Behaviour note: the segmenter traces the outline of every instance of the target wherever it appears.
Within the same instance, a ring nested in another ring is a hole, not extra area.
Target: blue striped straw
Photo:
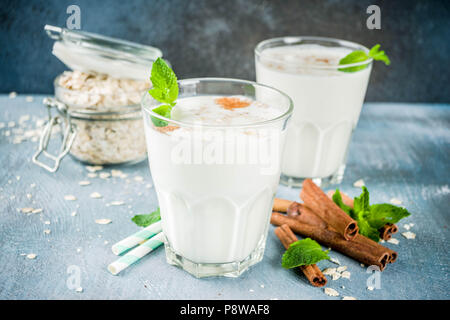
[[[164,236],[162,232],[157,234],[157,235],[146,241],[142,244],[129,252],[108,266],[108,270],[114,275],[116,275],[131,265],[137,262],[143,257],[163,244]]]
[[[148,239],[156,235],[162,231],[161,221],[157,221],[159,222],[154,223],[140,231],[120,241],[112,246],[112,252],[117,255],[120,255],[124,253],[138,245],[144,243]]]

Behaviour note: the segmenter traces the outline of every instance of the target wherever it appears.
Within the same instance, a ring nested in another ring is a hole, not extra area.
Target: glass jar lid
[[[56,40],[53,47],[52,53],[71,69],[89,73],[97,73],[106,74],[116,78],[132,79],[137,80],[149,80],[152,65],[155,60],[163,55],[160,49],[153,47],[91,33],[46,25],[44,28],[50,38]]]

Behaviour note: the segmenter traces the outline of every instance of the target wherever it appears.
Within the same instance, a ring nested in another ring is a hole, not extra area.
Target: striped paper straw
[[[137,245],[141,244],[150,238],[162,231],[161,221],[157,221],[159,222],[154,223],[140,231],[120,241],[112,246],[112,252],[117,255],[120,255],[131,249]]]
[[[157,234],[157,235],[146,241],[142,244],[129,252],[108,266],[108,270],[114,275],[116,275],[131,265],[138,261],[143,257],[155,249],[162,245],[164,240],[164,236],[162,232]]]

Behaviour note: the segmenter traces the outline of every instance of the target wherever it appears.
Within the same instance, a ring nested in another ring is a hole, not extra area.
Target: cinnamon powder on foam
[[[248,107],[251,103],[247,101],[234,97],[223,97],[215,100],[215,102],[225,109],[228,110],[233,110],[239,108],[243,108]]]
[[[233,110],[239,108],[243,108],[247,107],[252,103],[235,97],[223,97],[215,100],[215,102],[225,109],[228,110]],[[180,128],[178,126],[168,125],[169,126],[161,127],[154,127],[156,130],[162,133],[167,133],[175,130]]]

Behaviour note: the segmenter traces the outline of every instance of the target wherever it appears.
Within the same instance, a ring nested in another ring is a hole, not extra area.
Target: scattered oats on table
[[[342,300],[357,300],[355,297],[349,296],[344,296]]]
[[[330,275],[330,276],[336,273],[336,268],[327,268],[323,270],[322,269],[322,273],[325,275]]]
[[[99,172],[99,177],[102,179],[108,179],[111,175],[110,173],[106,172],[101,172],[100,174]]]
[[[346,270],[347,270],[347,266],[341,266],[337,268],[336,271],[338,272],[342,272]]]
[[[17,92],[13,92],[15,91],[9,93],[9,98],[12,99],[16,98],[17,96]]]
[[[28,254],[26,256],[27,259],[31,259],[32,260],[36,258],[38,256],[36,254],[32,253]]]
[[[99,199],[103,197],[102,196],[101,194],[97,192],[94,192],[90,194],[90,197],[95,199]]]
[[[339,296],[339,293],[334,289],[330,288],[326,287],[328,288],[324,288],[324,293],[329,296],[335,296],[333,297]]]
[[[82,180],[84,181],[79,181],[79,185],[82,186],[86,186],[91,184],[91,182],[86,180]]]
[[[68,201],[74,201],[78,199],[74,196],[72,195],[71,195],[66,195],[65,194],[64,199]]]
[[[334,264],[341,265],[340,261],[336,258],[331,257],[330,260],[330,261],[334,263]]]
[[[104,225],[108,224],[112,222],[112,220],[108,219],[97,219],[96,218],[95,223]]]
[[[110,205],[115,206],[120,206],[125,204],[125,202],[123,201],[112,201],[110,204]]]
[[[351,273],[349,271],[345,271],[341,273],[341,277],[343,278],[350,279]]]
[[[415,233],[409,231],[407,232],[402,233],[403,236],[408,239],[415,239],[416,235]]]
[[[94,166],[89,166],[89,165],[85,167],[86,169],[87,170],[92,173],[96,173],[95,172],[103,169],[103,166],[98,165]]]
[[[392,238],[386,241],[389,243],[393,243],[391,244],[397,245],[399,244],[399,240],[394,238]]]
[[[330,276],[332,276],[332,280],[334,281],[339,279],[341,278],[341,274],[337,272],[335,273],[334,273]]]
[[[47,229],[43,231],[45,232],[44,233],[48,235],[49,234],[51,233],[51,230]]]
[[[390,198],[390,203],[394,205],[401,205],[402,203],[402,201],[396,198],[392,198],[391,200]]]

